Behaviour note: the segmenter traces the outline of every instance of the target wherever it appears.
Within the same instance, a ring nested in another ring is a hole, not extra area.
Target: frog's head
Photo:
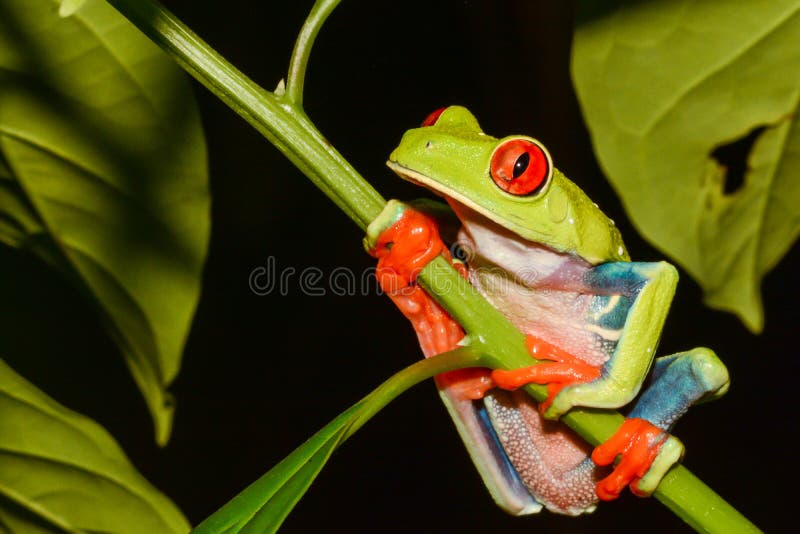
[[[629,259],[618,230],[613,223],[580,189],[553,166],[551,157],[543,145],[533,138],[518,135],[497,139],[484,133],[473,115],[464,107],[452,106],[433,112],[419,128],[407,131],[400,144],[392,153],[387,164],[402,177],[425,186],[448,199],[464,205],[524,238],[561,252],[576,254],[593,264]]]

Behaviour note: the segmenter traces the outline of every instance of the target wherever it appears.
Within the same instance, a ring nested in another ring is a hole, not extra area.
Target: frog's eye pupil
[[[502,190],[512,195],[529,197],[537,195],[543,191],[549,183],[552,175],[552,165],[550,157],[545,148],[537,141],[527,138],[513,138],[500,143],[491,155],[490,174],[495,184]]]
[[[524,173],[524,171],[527,169],[530,162],[530,154],[527,152],[525,152],[519,156],[515,162],[512,177],[512,179],[520,178],[518,177]]]

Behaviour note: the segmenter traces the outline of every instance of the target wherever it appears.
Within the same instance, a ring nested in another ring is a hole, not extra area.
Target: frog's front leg
[[[437,224],[433,218],[404,203],[391,200],[380,215],[368,228],[364,244],[368,252],[379,260],[375,274],[381,287],[413,325],[426,357],[453,349],[464,334],[459,325],[431,298],[416,283],[416,278],[424,266],[441,253],[449,258],[449,254],[439,235]]]
[[[586,328],[596,334],[601,341],[615,343],[607,362],[593,373],[578,358],[546,349],[544,358],[532,350],[534,358],[554,361],[512,371],[496,370],[491,376],[500,387],[511,389],[533,382],[542,384],[557,383],[558,387],[552,389],[543,411],[546,418],[556,419],[574,406],[579,406],[614,409],[625,405],[637,395],[652,362],[660,335],[678,279],[677,270],[668,263],[612,262],[597,266],[587,271],[579,288],[580,292],[612,296],[617,302],[595,318],[587,317]],[[529,347],[537,347],[542,341],[529,338]]]
[[[651,431],[651,438],[661,444],[657,449],[645,451],[654,457],[646,471],[637,472],[633,465],[630,469],[618,466],[612,474],[598,483],[596,490],[601,499],[608,500],[616,498],[625,485],[630,484],[631,490],[638,495],[648,495],[653,492],[666,472],[683,455],[683,446],[677,438],[665,434],[672,426],[692,405],[716,399],[727,391],[729,384],[729,376],[726,368],[713,351],[703,347],[660,358],[655,361],[651,383],[636,402],[625,424],[631,426],[630,422],[645,421],[660,431]],[[624,428],[610,440],[595,449],[592,458],[598,465],[607,465],[614,461],[615,457],[623,452],[622,448],[629,446],[621,437],[626,433]]]
[[[607,329],[602,335],[608,339],[618,335],[618,340],[609,359],[603,366],[601,375],[595,380],[566,387],[556,396],[545,416],[557,418],[574,406],[581,406],[601,408],[618,408],[630,402],[638,393],[652,363],[661,333],[678,280],[677,270],[670,263],[614,262],[600,265],[588,271],[585,277],[585,284],[598,295],[618,295],[632,300],[620,330]]]
[[[447,248],[440,237],[437,221],[432,215],[441,210],[429,203],[415,203],[411,205],[391,199],[382,213],[368,228],[364,244],[369,253],[379,259],[376,274],[382,288],[413,326],[425,356],[430,357],[456,348],[465,335],[463,329],[445,310],[416,283],[416,277],[425,265],[440,254],[453,263],[454,267],[465,277],[466,273],[463,264],[453,261]],[[472,399],[482,398],[487,390],[493,387],[488,370],[476,368],[451,371],[437,377],[437,383],[442,387],[447,387],[465,398]]]

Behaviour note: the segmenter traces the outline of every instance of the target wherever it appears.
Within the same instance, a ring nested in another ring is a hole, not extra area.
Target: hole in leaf
[[[729,195],[735,193],[744,185],[744,181],[748,168],[747,162],[754,143],[767,127],[765,126],[760,126],[753,129],[743,137],[718,147],[712,151],[711,155],[725,170],[725,177],[723,189],[724,193]]]

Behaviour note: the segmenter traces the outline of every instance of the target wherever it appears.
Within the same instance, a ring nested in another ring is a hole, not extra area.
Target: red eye
[[[440,116],[448,107],[442,107],[437,109],[428,115],[422,123],[421,126],[424,127],[433,126],[436,122]]]
[[[492,156],[490,170],[492,179],[499,188],[513,195],[524,196],[534,195],[543,189],[552,173],[549,155],[543,146],[529,139],[513,139],[503,143],[496,148]]]

